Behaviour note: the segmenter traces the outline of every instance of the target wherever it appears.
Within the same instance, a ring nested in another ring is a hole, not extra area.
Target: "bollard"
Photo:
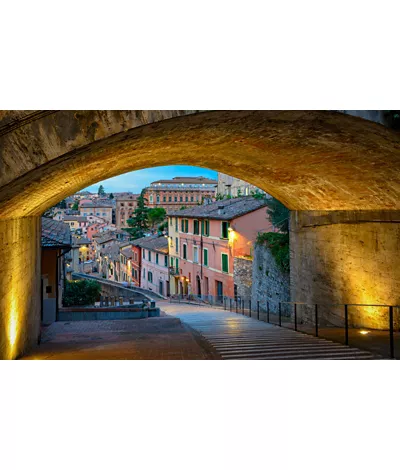
[[[114,307],[115,305],[115,296],[111,296],[111,306]]]
[[[135,298],[131,297],[129,299],[129,304],[132,305],[134,304],[134,299]]]
[[[119,298],[119,305],[122,306],[123,306],[124,302],[123,298],[121,295]]]

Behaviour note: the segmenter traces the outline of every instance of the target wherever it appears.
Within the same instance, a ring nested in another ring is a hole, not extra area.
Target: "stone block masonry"
[[[265,303],[269,302],[271,312],[278,311],[279,302],[290,301],[290,278],[289,273],[283,272],[277,264],[268,246],[256,244],[254,250],[252,278],[252,302],[260,301],[260,311],[265,312],[267,307]]]
[[[237,287],[237,294],[240,298],[245,299],[251,299],[252,293],[252,274],[253,266],[252,259],[248,258],[240,257],[235,257],[234,260],[234,282]]]

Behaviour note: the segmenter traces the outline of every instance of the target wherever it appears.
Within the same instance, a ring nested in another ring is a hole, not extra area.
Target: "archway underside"
[[[217,170],[245,180],[265,190],[294,210],[400,210],[400,139],[398,134],[374,123],[340,113],[320,111],[216,111],[182,115],[187,112],[80,112],[65,111],[49,114],[10,130],[0,137],[0,161],[4,165],[0,176],[0,218],[15,218],[39,215],[46,209],[65,197],[94,183],[130,171],[150,167],[175,164],[188,164]],[[132,113],[154,113],[139,119],[137,114],[132,119]]]

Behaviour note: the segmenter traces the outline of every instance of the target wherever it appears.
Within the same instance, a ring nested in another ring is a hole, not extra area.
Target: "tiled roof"
[[[205,177],[199,176],[201,177],[174,177],[173,179],[165,180],[158,180],[151,183],[152,184],[156,184],[160,183],[165,184],[204,184],[218,184],[217,180],[211,179]]]
[[[231,220],[266,206],[267,203],[265,199],[257,199],[252,196],[247,196],[243,197],[235,198],[219,201],[217,201],[210,204],[202,205],[197,205],[186,209],[175,211],[168,212],[168,216],[186,217],[193,218],[204,218],[222,220]]]
[[[165,236],[160,236],[154,235],[156,236],[145,237],[137,239],[132,242],[133,245],[153,251],[158,251],[164,253],[168,252],[168,240]]]
[[[67,247],[71,246],[71,234],[69,226],[63,222],[53,220],[48,218],[42,217],[41,244],[42,247]]]
[[[87,238],[83,237],[77,237],[73,236],[72,239],[72,244],[75,245],[88,245],[92,242]]]
[[[113,232],[109,232],[111,233],[102,234],[102,235],[100,238],[96,237],[96,241],[98,244],[102,244],[112,240],[117,240],[116,237]]]
[[[130,245],[129,247],[121,248],[120,251],[126,258],[131,258],[133,253],[132,251],[132,247]]]
[[[96,201],[94,202],[85,202],[81,204],[80,205],[81,208],[96,208],[94,207],[112,208],[113,206],[113,202],[111,201]]]
[[[65,221],[73,221],[82,222],[86,222],[88,221],[87,217],[83,216],[75,216],[69,215],[71,216],[66,216],[62,219]]]

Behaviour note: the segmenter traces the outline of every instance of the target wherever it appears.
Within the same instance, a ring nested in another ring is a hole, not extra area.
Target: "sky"
[[[171,179],[176,176],[202,176],[217,179],[217,172],[211,170],[193,166],[171,165],[140,170],[127,173],[99,182],[84,189],[85,190],[93,192],[97,192],[100,185],[103,185],[105,192],[127,192],[140,193],[141,190],[152,182],[161,179]]]

